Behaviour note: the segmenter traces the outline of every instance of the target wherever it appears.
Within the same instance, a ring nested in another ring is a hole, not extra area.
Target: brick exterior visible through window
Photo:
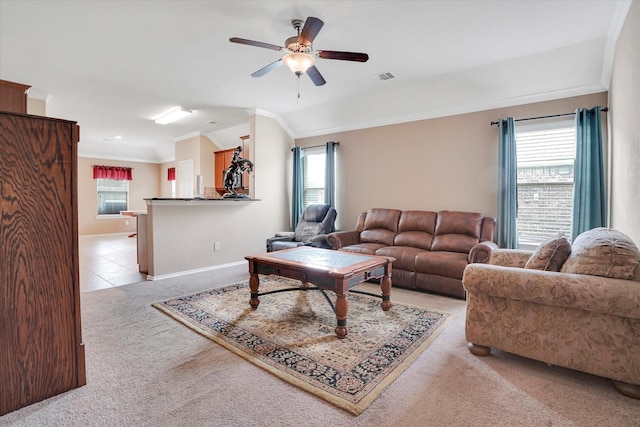
[[[572,120],[538,125],[516,127],[516,136],[518,171],[518,237],[520,245],[536,245],[547,238],[561,233],[567,236],[571,234],[575,152],[575,126]]]

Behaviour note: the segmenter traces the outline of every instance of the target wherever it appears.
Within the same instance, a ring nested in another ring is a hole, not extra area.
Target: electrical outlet
[[[214,251],[219,251],[221,248],[220,242],[214,242]]]
[[[129,221],[127,220],[125,220],[125,225],[129,225]]]

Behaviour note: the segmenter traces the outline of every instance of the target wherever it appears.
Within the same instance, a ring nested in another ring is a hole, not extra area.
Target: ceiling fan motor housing
[[[312,50],[311,45],[306,45],[300,44],[298,40],[298,36],[289,37],[285,42],[286,49],[292,52],[303,53],[311,53]]]

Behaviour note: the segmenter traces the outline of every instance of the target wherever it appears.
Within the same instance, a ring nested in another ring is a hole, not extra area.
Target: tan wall
[[[337,229],[353,229],[359,213],[373,207],[426,210],[459,210],[480,212],[488,216],[497,216],[498,151],[497,145],[498,127],[489,125],[491,121],[510,116],[524,118],[569,113],[580,107],[607,106],[607,93],[603,93],[491,110],[473,113],[338,133],[295,140],[299,146],[312,146],[331,141],[339,142],[336,169],[338,186],[336,190]],[[607,115],[603,115],[605,130]]]
[[[272,236],[277,232],[290,230],[289,220],[290,216],[291,184],[291,170],[292,156],[291,152],[294,142],[279,125],[275,120],[264,116],[256,115],[251,117],[250,158],[254,164],[254,172],[251,183],[251,194],[256,198],[269,202],[269,212],[264,211],[264,215],[270,216],[270,220],[265,223],[267,236]]]
[[[118,217],[111,219],[97,218],[97,189],[96,182],[93,178],[93,165],[98,165],[132,167],[133,180],[129,184],[129,210],[146,210],[145,198],[160,197],[160,165],[156,164],[136,162],[129,162],[88,158],[78,158],[78,226],[80,235],[89,235],[115,233],[133,233],[136,229],[135,220],[129,217]],[[164,177],[166,181],[166,169]]]
[[[214,187],[215,166],[214,152],[220,150],[218,146],[206,136],[200,135],[176,142],[175,147],[175,167],[178,169],[179,162],[187,160],[193,160],[193,189],[197,190],[196,185],[197,175],[203,176],[203,183],[204,187]],[[179,190],[180,180],[183,179],[177,171],[176,190],[176,197],[180,197]]]
[[[637,194],[640,183],[640,106],[640,82],[638,78],[640,67],[640,2],[634,1],[631,5],[617,42],[610,89],[611,151],[612,167],[611,190],[611,226],[629,235],[640,246],[640,223],[637,216],[640,211],[640,199]]]

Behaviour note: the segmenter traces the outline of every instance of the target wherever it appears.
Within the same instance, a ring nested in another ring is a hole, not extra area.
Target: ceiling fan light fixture
[[[178,107],[162,115],[155,119],[155,123],[164,125],[173,122],[189,115],[193,113],[193,110],[187,109],[182,107]]]
[[[315,59],[312,55],[304,53],[297,52],[293,52],[286,55],[281,59],[288,67],[293,73],[299,76],[306,73],[307,70],[315,64]]]

